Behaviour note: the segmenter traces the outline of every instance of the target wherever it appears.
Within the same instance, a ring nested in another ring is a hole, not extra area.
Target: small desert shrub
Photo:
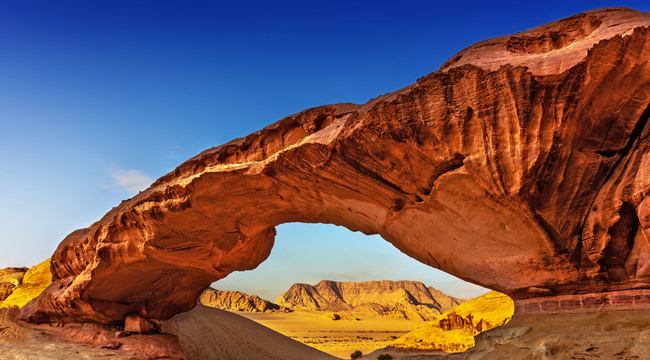
[[[377,357],[377,360],[391,360],[394,358],[389,354],[382,354]]]
[[[360,350],[356,350],[350,354],[350,358],[354,360],[354,359],[358,359],[363,355],[361,351]]]

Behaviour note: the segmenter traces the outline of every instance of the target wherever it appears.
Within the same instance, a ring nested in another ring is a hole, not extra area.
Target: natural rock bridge
[[[608,9],[584,13],[519,34],[493,39],[471,46],[448,61],[440,70],[418,80],[415,84],[362,105],[338,104],[310,109],[288,117],[260,131],[197,155],[138,195],[120,204],[92,226],[71,233],[51,257],[54,282],[42,295],[22,309],[21,317],[34,322],[73,322],[122,323],[128,313],[137,313],[147,319],[165,319],[193,307],[206,286],[234,271],[252,269],[266,259],[274,243],[274,226],[287,222],[330,223],[382,237],[413,258],[474,283],[506,293],[517,300],[553,296],[581,301],[581,294],[630,290],[624,294],[640,294],[650,287],[650,126],[647,121],[650,114],[650,15],[626,9]]]

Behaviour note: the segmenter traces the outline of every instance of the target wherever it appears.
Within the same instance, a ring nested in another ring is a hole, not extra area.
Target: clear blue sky
[[[0,1],[0,213],[0,266],[30,266],[50,256],[64,236],[99,219],[106,211],[201,150],[243,136],[285,116],[313,106],[341,102],[361,103],[414,82],[417,78],[436,70],[445,60],[468,45],[490,37],[517,32],[588,9],[622,5],[650,12],[649,1],[455,1],[438,4],[432,1],[106,1]],[[313,282],[327,276],[335,280],[368,280],[374,278],[426,279],[427,283],[462,297],[482,292],[410,260],[383,241],[330,226],[285,225],[280,228],[276,246],[270,259],[257,270],[231,277],[219,283],[226,287],[257,290],[265,277],[282,279],[282,285],[261,291],[271,297],[288,283]],[[287,265],[298,252],[326,248],[329,241],[338,261],[305,261],[312,269],[297,272]],[[376,250],[376,258],[360,259],[353,254]]]

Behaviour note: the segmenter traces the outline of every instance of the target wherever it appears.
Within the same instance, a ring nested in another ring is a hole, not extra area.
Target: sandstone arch
[[[462,51],[438,71],[397,92],[376,98],[364,105],[338,104],[310,109],[284,119],[254,134],[202,152],[153,184],[149,189],[117,206],[91,227],[73,232],[62,242],[52,258],[53,283],[40,297],[23,308],[22,317],[35,322],[60,321],[121,323],[126,314],[136,312],[148,319],[165,319],[193,307],[198,296],[209,284],[233,271],[253,268],[266,259],[274,242],[274,226],[286,222],[315,222],[332,223],[369,234],[379,234],[411,257],[461,278],[511,295],[515,299],[650,287],[650,160],[649,117],[650,91],[650,15],[622,8],[593,11],[518,34],[516,51],[509,50],[511,36],[489,40]],[[560,33],[570,34],[555,42],[546,40]]]

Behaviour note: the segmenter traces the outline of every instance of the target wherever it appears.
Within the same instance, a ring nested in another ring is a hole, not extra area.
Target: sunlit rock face
[[[37,297],[52,283],[52,276],[50,272],[50,258],[30,268],[12,268],[0,270],[0,280],[7,279],[7,275],[19,281],[16,283],[18,284],[4,300],[0,302],[0,308],[13,307],[21,307]],[[7,274],[7,271],[13,271],[14,273]],[[2,284],[0,281],[0,289]]]
[[[12,294],[15,289],[21,284],[22,284],[23,278],[28,269],[26,268],[19,268],[12,267],[8,268],[0,269],[0,304],[8,297]]]
[[[234,271],[252,269],[267,258],[273,245],[276,225],[287,222],[330,223],[382,237],[413,258],[477,284],[505,293],[516,299],[650,287],[650,145],[648,120],[650,99],[650,14],[624,9],[606,9],[581,14],[522,33],[486,41],[460,52],[438,71],[419,79],[415,84],[362,105],[338,104],[313,108],[291,116],[246,137],[202,152],[153,184],[150,188],[119,205],[90,227],[73,232],[62,242],[51,259],[54,282],[39,298],[22,308],[22,317],[31,321],[85,321],[122,324],[126,314],[136,313],[147,319],[165,319],[193,307],[207,285]]]
[[[199,298],[199,302],[206,306],[231,311],[273,313],[282,313],[291,312],[292,310],[286,307],[278,305],[269,301],[262,299],[258,296],[245,294],[238,291],[231,291],[217,290],[212,288],[208,288],[203,292]]]
[[[441,315],[436,319],[400,337],[390,345],[395,348],[411,349],[442,350],[448,352],[462,352],[475,345],[474,336],[482,332],[505,324],[512,318],[514,310],[514,303],[508,296],[492,291],[481,296],[466,302]]]
[[[277,298],[276,303],[292,309],[304,309],[320,311],[341,312],[345,314],[382,316],[391,318],[430,321],[435,319],[441,314],[460,304],[460,300],[447,295],[432,287],[428,287],[419,281],[390,281],[342,282],[323,280],[314,286],[309,284],[296,283],[292,285],[290,289],[282,294]],[[342,315],[329,313],[333,315]]]

